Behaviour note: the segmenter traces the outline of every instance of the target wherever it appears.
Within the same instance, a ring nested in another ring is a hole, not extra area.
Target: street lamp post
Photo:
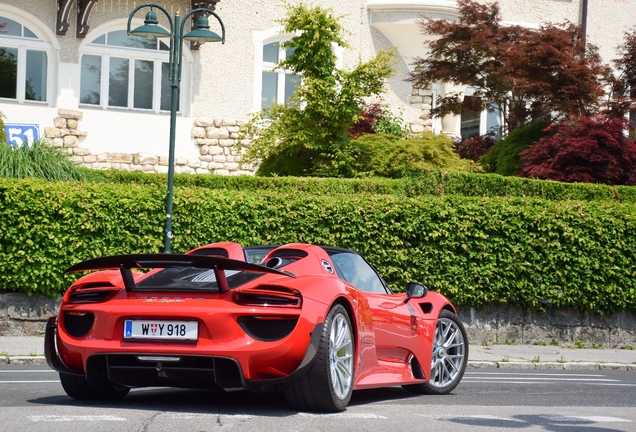
[[[173,20],[167,10],[158,4],[146,3],[138,6],[130,13],[127,25],[127,35],[141,36],[150,39],[165,37],[170,37],[169,60],[169,78],[171,82],[171,101],[168,176],[168,187],[166,199],[166,212],[164,236],[164,253],[170,253],[172,232],[172,210],[174,179],[174,163],[176,120],[182,64],[182,52],[183,40],[195,41],[201,44],[208,42],[220,42],[225,43],[225,27],[220,17],[212,10],[205,8],[199,8],[191,10],[181,20],[178,12]],[[136,12],[143,8],[150,8],[143,25],[131,31],[131,22]],[[184,35],[184,27],[187,19],[195,13],[202,13],[197,22],[196,28]],[[209,23],[206,14],[214,16],[219,22],[222,32],[221,36],[209,30]],[[170,32],[159,26],[157,16],[154,8],[160,10],[167,18],[170,25]]]

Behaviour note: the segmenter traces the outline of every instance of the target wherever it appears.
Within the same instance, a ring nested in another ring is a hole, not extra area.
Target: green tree
[[[241,146],[247,137],[255,137],[243,157],[245,163],[261,163],[257,175],[283,175],[306,176],[311,175],[349,177],[353,175],[351,165],[354,156],[348,131],[358,118],[365,98],[383,93],[386,78],[392,76],[395,59],[395,52],[381,51],[371,60],[349,71],[337,69],[337,58],[333,50],[334,44],[347,49],[348,45],[344,38],[345,32],[332,10],[306,6],[302,3],[294,6],[286,4],[287,16],[280,21],[284,32],[298,35],[282,44],[283,48],[293,53],[277,64],[277,69],[283,69],[302,76],[301,82],[288,105],[275,104],[255,114],[243,129]]]

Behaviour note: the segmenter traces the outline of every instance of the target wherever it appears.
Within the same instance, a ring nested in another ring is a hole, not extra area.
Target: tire
[[[467,335],[463,325],[456,315],[447,310],[443,310],[437,321],[432,350],[431,375],[428,383],[408,385],[402,387],[409,391],[421,394],[448,394],[459,384],[464,374],[467,365],[469,345]]]
[[[313,411],[336,412],[344,411],[350,400],[352,393],[355,361],[354,356],[354,341],[351,321],[346,310],[342,305],[336,304],[331,309],[328,314],[323,327],[315,361],[308,373],[297,381],[285,385],[283,389],[286,401],[291,407],[303,411]]]
[[[130,388],[118,385],[110,381],[105,381],[98,384],[90,382],[86,378],[82,376],[59,373],[60,380],[63,387],[68,396],[78,400],[91,400],[114,401],[123,399],[129,392]]]

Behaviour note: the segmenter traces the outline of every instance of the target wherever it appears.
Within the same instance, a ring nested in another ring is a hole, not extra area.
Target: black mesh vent
[[[298,317],[278,319],[266,319],[259,317],[244,316],[246,317],[239,317],[238,322],[242,329],[250,336],[255,339],[262,341],[274,341],[279,340],[289,335],[293,330],[298,320]]]
[[[83,315],[77,315],[66,312],[64,314],[64,320],[63,322],[65,331],[72,337],[80,338],[86,336],[91,329],[93,325],[95,317],[92,313],[86,313]]]

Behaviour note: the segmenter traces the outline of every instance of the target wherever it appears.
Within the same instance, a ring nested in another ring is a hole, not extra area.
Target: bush
[[[5,117],[3,113],[1,111],[0,113],[0,145],[6,142],[6,133],[4,129],[5,127],[4,123]]]
[[[392,288],[402,290],[406,281],[420,281],[441,292],[458,304],[477,306],[493,302],[519,305],[527,309],[538,309],[547,302],[556,307],[570,307],[597,313],[636,309],[636,255],[636,215],[632,205],[606,201],[550,201],[532,198],[496,198],[449,196],[432,196],[409,198],[402,196],[363,194],[314,195],[269,190],[247,191],[193,187],[177,187],[175,193],[173,250],[178,253],[203,244],[219,241],[236,241],[244,245],[303,242],[349,247],[363,253],[387,279]],[[76,276],[63,276],[61,271],[78,261],[103,255],[123,253],[157,252],[161,250],[164,215],[164,190],[153,185],[94,183],[52,183],[34,179],[21,180],[0,179],[0,218],[3,222],[0,238],[0,288],[55,297],[62,293]]]
[[[496,133],[487,133],[483,135],[470,137],[461,141],[457,148],[457,152],[461,158],[472,160],[476,162],[484,155],[485,155],[495,143]]]
[[[514,130],[506,137],[496,142],[484,156],[478,161],[487,172],[494,173],[506,176],[513,176],[518,174],[522,164],[520,153],[528,147],[546,135],[545,128],[549,126],[550,122],[545,120],[537,120],[525,124],[518,127]]]
[[[276,191],[284,193],[318,195],[357,194],[394,195],[398,197],[411,197],[455,195],[478,197],[532,197],[556,201],[570,200],[593,201],[604,200],[636,204],[636,188],[628,186],[611,186],[600,184],[566,183],[530,179],[526,178],[443,170],[417,172],[400,179],[368,178],[350,179],[303,177],[273,177],[201,175],[175,174],[175,185],[183,187],[199,187],[209,189],[223,189],[248,192]],[[132,184],[147,185],[166,190],[167,175],[149,173],[113,171],[98,171],[105,181],[128,185]]]
[[[0,177],[9,178],[24,178],[29,177],[40,178],[52,181],[87,180],[96,179],[101,176],[97,171],[76,167],[69,158],[68,154],[64,153],[58,148],[46,145],[34,140],[32,144],[25,143],[20,146],[15,146],[5,143],[0,143]]]
[[[590,118],[582,117],[575,120],[565,119],[553,125],[548,129],[550,134],[531,146],[522,153],[523,165],[519,175],[527,177],[569,182],[583,182],[628,185],[636,185],[636,142],[625,134],[628,128],[628,121],[623,118]]]
[[[401,117],[393,114],[387,107],[377,103],[372,104],[361,107],[358,119],[348,131],[349,136],[354,140],[364,134],[368,134],[383,133],[397,136],[398,137],[406,137],[409,132],[408,126]]]
[[[451,139],[445,136],[431,133],[425,133],[417,137],[406,139],[401,139],[393,134],[364,134],[352,142],[358,155],[356,159],[356,165],[354,169],[359,175],[399,178],[420,171],[428,171],[438,169],[448,169],[462,171],[480,171],[479,167],[470,161],[460,159],[458,155],[453,152],[453,143]]]

